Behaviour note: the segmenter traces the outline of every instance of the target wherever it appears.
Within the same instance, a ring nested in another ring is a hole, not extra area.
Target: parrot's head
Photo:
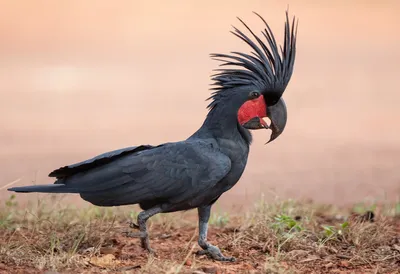
[[[218,73],[214,75],[214,85],[216,85],[215,91],[212,97],[214,100],[210,105],[211,108],[218,104],[219,100],[226,98],[231,98],[231,105],[235,107],[237,111],[237,121],[243,127],[250,130],[261,129],[271,129],[272,133],[268,143],[274,140],[282,133],[285,128],[287,117],[287,112],[286,105],[282,97],[292,75],[296,52],[297,23],[295,25],[295,17],[291,23],[286,11],[286,19],[284,31],[284,41],[283,46],[278,46],[270,28],[264,19],[256,13],[255,13],[263,22],[266,28],[261,32],[263,40],[258,36],[240,19],[239,20],[247,29],[254,39],[249,39],[251,38],[235,27],[232,33],[249,45],[252,49],[251,54],[239,52],[233,52],[230,54],[213,54],[212,56],[215,60],[222,61],[223,68],[217,69]],[[263,119],[268,117],[270,121],[270,125]]]

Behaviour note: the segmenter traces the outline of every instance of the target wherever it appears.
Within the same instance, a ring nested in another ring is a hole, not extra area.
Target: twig
[[[339,254],[337,254],[336,257],[343,259],[351,259],[354,257],[352,256],[345,255]]]

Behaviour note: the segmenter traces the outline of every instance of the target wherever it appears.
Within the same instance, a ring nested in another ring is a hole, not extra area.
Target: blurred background
[[[311,199],[317,202],[346,205],[370,199],[380,201],[397,201],[400,196],[400,89],[400,31],[400,2],[395,0],[283,1],[149,1],[95,0],[43,1],[1,0],[0,16],[0,199],[6,199],[11,194],[4,189],[12,182],[16,185],[51,183],[48,173],[61,166],[83,160],[107,151],[137,144],[154,144],[185,139],[200,127],[207,112],[205,99],[209,96],[210,76],[219,63],[208,58],[211,52],[249,51],[248,47],[229,32],[234,24],[243,29],[235,16],[241,17],[258,34],[264,26],[252,11],[260,13],[269,23],[278,39],[282,41],[285,12],[289,4],[290,15],[299,17],[298,50],[294,74],[284,96],[288,106],[289,118],[285,133],[265,147],[270,131],[254,131],[254,139],[247,168],[240,182],[222,197],[220,205],[226,208],[250,205],[264,192],[266,199],[282,198]],[[73,194],[64,200],[87,204]],[[18,202],[41,196],[20,194]]]

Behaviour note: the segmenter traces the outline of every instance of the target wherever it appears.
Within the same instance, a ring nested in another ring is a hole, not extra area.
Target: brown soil
[[[377,218],[374,223],[366,222],[357,214],[348,220],[359,220],[350,228],[359,235],[375,231],[379,232],[377,243],[373,244],[364,238],[360,240],[358,248],[364,248],[364,251],[358,250],[354,243],[349,242],[350,237],[326,243],[317,249],[315,239],[307,239],[316,236],[311,234],[287,245],[278,250],[274,233],[264,239],[257,225],[243,228],[238,225],[229,225],[225,227],[211,227],[209,233],[210,242],[219,246],[225,255],[237,257],[237,262],[231,263],[214,261],[204,256],[198,256],[194,254],[199,249],[197,245],[197,230],[191,223],[155,224],[151,225],[151,244],[157,255],[150,255],[140,247],[139,240],[134,238],[128,238],[120,232],[126,231],[127,224],[119,222],[112,227],[100,229],[105,237],[100,246],[96,246],[99,239],[95,235],[90,239],[85,239],[77,248],[76,253],[65,267],[56,267],[60,273],[202,273],[349,273],[400,273],[400,218]],[[0,245],[10,248],[10,257],[0,251],[0,273],[58,273],[36,268],[40,257],[49,256],[48,244],[50,231],[22,228],[12,231],[1,230]],[[70,227],[64,231],[56,231],[62,244],[50,252],[56,257],[71,246],[73,239],[63,242],[74,228]],[[316,225],[327,224],[334,225],[340,222],[333,216],[315,215]],[[30,249],[18,258],[12,257],[20,244],[22,249],[24,244],[28,244]],[[36,258],[26,255],[33,250]],[[188,219],[196,219],[191,214]],[[371,233],[367,238],[376,236]]]

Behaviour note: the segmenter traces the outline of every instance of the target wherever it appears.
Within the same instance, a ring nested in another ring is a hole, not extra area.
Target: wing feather
[[[85,173],[70,178],[64,182],[68,186],[81,189],[81,197],[95,204],[103,206],[112,206],[145,202],[160,201],[178,203],[192,198],[203,193],[217,184],[229,171],[231,167],[230,158],[203,141],[184,141],[186,142],[171,143],[136,154],[129,154],[101,167],[94,168]]]
[[[84,161],[66,166],[60,168],[53,171],[49,174],[49,177],[55,177],[59,179],[65,177],[74,175],[84,171],[90,170],[90,169],[104,165],[113,161],[128,154],[135,153],[140,151],[150,149],[154,146],[146,145],[142,145],[140,146],[136,146],[120,149],[105,153]]]

